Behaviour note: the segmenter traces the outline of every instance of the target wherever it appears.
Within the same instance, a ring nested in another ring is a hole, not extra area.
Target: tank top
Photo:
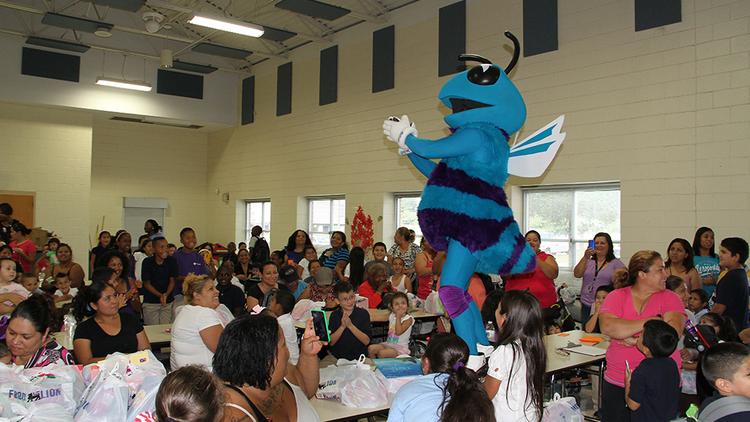
[[[425,300],[432,290],[433,280],[433,274],[427,274],[418,276],[418,285],[416,293],[419,298]],[[430,254],[424,253],[427,258],[427,268],[432,270],[433,263],[433,259],[428,255]]]
[[[297,421],[308,422],[320,422],[320,418],[301,388],[289,382],[285,377],[283,381],[287,388],[291,390],[294,396],[297,409]],[[257,416],[257,418],[253,417],[250,413],[240,406],[233,403],[226,403],[225,406],[231,407],[239,410],[247,416],[254,422],[270,422],[260,411],[244,392],[237,387],[229,384],[225,384],[226,387],[230,388],[241,395],[253,411]]]

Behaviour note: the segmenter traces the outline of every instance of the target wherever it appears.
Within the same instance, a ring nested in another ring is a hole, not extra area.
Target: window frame
[[[400,200],[407,198],[419,198],[421,203],[421,197],[422,191],[415,191],[413,192],[401,192],[393,193],[394,205],[394,231],[402,226],[406,226],[401,223],[401,213]],[[419,245],[423,236],[421,229],[418,223],[416,227],[407,227],[415,231],[415,243]]]
[[[265,219],[265,204],[268,203],[268,230],[263,229],[262,236],[270,245],[272,221],[271,220],[271,214],[272,202],[270,198],[263,198],[259,199],[245,199],[245,242],[249,242],[251,236],[251,230],[254,225],[250,225],[250,213],[251,205],[258,203],[262,204],[261,209],[262,209],[261,222],[261,227],[263,227],[263,222]]]
[[[344,214],[343,227],[342,231],[346,232],[347,221],[346,220],[346,195],[325,195],[323,196],[314,196],[306,197],[307,202],[308,220],[307,231],[312,241],[314,238],[314,234],[322,234],[322,232],[313,231],[313,218],[312,205],[314,201],[329,201],[329,225],[331,229],[328,233],[329,237],[334,230],[333,213],[333,202],[339,200],[344,200]],[[317,249],[320,247],[326,248],[329,243],[321,244],[315,244],[313,240],[313,244]]]
[[[568,230],[571,235],[567,238],[545,238],[542,242],[549,242],[568,243],[568,249],[569,263],[557,262],[561,269],[572,270],[576,264],[576,244],[587,242],[590,239],[581,239],[575,238],[576,230],[576,211],[575,192],[595,191],[599,192],[606,191],[618,191],[622,196],[621,184],[617,181],[608,181],[599,183],[574,184],[570,185],[546,185],[524,186],[520,187],[523,207],[523,233],[536,228],[528,228],[529,214],[527,194],[531,193],[548,192],[573,192],[573,202],[571,208],[570,224]],[[620,236],[619,240],[612,239],[613,248],[621,250],[622,242],[622,202],[620,202],[620,212],[619,216]]]

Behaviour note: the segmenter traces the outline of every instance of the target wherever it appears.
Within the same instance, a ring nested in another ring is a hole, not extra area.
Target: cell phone
[[[322,341],[330,342],[330,333],[328,329],[328,320],[326,312],[321,310],[311,310],[313,321],[313,327],[316,335]]]
[[[593,249],[595,248],[595,241],[593,240],[589,240],[588,243],[588,248]]]

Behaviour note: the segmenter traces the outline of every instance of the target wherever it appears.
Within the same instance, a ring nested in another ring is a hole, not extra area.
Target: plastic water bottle
[[[74,337],[75,332],[77,324],[77,322],[73,313],[72,309],[64,316],[61,331],[66,333],[71,341]]]
[[[489,343],[494,343],[496,340],[496,333],[494,325],[491,320],[486,322],[485,328],[488,340],[491,342]]]

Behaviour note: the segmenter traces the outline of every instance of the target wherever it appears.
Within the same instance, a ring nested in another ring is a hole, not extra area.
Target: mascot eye
[[[493,65],[483,64],[481,65],[475,66],[470,69],[467,75],[469,81],[475,84],[480,85],[493,85],[499,79],[500,75],[500,71],[498,67]]]

